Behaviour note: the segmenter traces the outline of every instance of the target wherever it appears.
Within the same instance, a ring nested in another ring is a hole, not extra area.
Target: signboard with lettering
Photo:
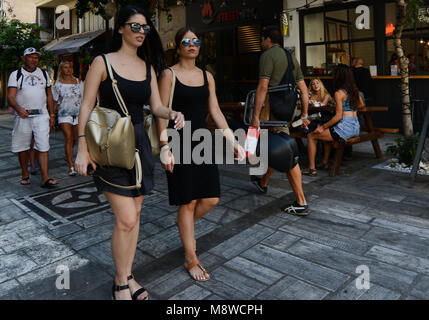
[[[248,0],[210,1],[204,0],[203,3],[199,2],[194,2],[187,7],[187,24],[201,31],[221,28],[227,26],[233,27],[257,21],[267,21],[263,24],[277,24],[283,9],[283,0],[272,0],[268,7],[265,0]]]

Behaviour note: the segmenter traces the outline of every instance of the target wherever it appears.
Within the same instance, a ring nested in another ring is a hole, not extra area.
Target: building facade
[[[0,10],[2,13],[8,20],[13,19],[17,19],[23,22],[28,23],[36,23],[36,3],[40,0],[0,0]]]

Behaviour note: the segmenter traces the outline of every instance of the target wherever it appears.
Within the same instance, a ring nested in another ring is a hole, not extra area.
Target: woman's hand
[[[244,159],[245,157],[245,152],[243,147],[236,141],[235,141],[233,145],[233,148],[235,156],[235,160],[239,160],[240,161]]]
[[[163,169],[167,171],[173,172],[174,165],[175,163],[174,156],[169,148],[164,148],[166,149],[162,149],[160,153],[160,158],[161,164]]]
[[[170,120],[174,120],[175,124],[174,128],[177,129],[182,129],[184,125],[184,115],[180,112],[175,111],[171,110],[169,113],[169,118]]]
[[[87,169],[89,165],[91,165],[93,169],[93,170],[88,173],[91,174],[96,170],[96,165],[94,161],[92,160],[88,151],[78,151],[78,153],[75,162],[75,168],[79,174],[83,176],[87,176],[88,174]]]

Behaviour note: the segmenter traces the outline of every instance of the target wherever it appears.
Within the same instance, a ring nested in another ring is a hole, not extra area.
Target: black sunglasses
[[[191,43],[192,40],[193,44],[197,47],[200,47],[201,43],[200,39],[195,38],[191,40],[191,39],[189,38],[184,38],[181,42],[181,44],[185,47],[189,46]]]
[[[151,29],[150,25],[144,24],[143,25],[136,22],[132,22],[130,23],[126,23],[124,24],[129,25],[132,32],[136,33],[140,32],[140,31],[142,28],[145,35],[146,35],[150,33]]]

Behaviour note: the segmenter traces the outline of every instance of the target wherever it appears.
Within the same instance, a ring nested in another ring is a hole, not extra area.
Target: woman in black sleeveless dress
[[[174,120],[179,130],[183,125],[183,115],[179,112],[171,111],[162,105],[160,98],[156,79],[164,65],[162,44],[154,26],[148,17],[140,8],[132,6],[125,6],[119,12],[116,21],[112,44],[112,53],[107,55],[108,60],[103,56],[96,57],[93,62],[86,78],[84,94],[79,116],[79,146],[76,161],[76,170],[83,175],[87,175],[87,167],[91,166],[94,173],[94,180],[98,190],[103,191],[111,206],[116,219],[112,237],[112,254],[116,269],[116,275],[112,291],[113,299],[126,299],[143,300],[148,298],[148,292],[134,280],[131,270],[137,245],[140,223],[140,213],[144,195],[148,194],[153,187],[153,172],[154,166],[151,150],[151,145],[143,124],[144,117],[143,110],[143,105],[149,103],[153,114],[164,119]],[[134,185],[136,180],[134,169],[128,170],[115,167],[100,167],[90,158],[85,136],[85,127],[96,99],[98,89],[100,94],[100,106],[116,110],[123,116],[112,88],[112,83],[107,70],[108,62],[110,62],[114,79],[125,102],[134,127],[136,147],[140,153],[143,176],[141,188],[128,190],[111,186],[102,181],[100,177],[112,183],[125,186]]]
[[[168,183],[169,199],[171,205],[179,205],[177,224],[185,251],[185,266],[192,278],[198,281],[204,281],[209,280],[210,276],[205,268],[201,264],[196,255],[196,242],[194,236],[194,223],[212,209],[218,203],[220,194],[220,186],[218,168],[211,157],[209,163],[196,164],[194,159],[188,162],[184,161],[186,157],[190,158],[195,146],[201,142],[187,140],[186,130],[191,130],[191,135],[198,129],[206,129],[207,107],[218,128],[223,130],[223,134],[230,143],[238,159],[242,160],[244,156],[244,150],[235,140],[234,135],[230,129],[219,107],[215,91],[215,82],[211,74],[196,67],[195,61],[199,53],[200,41],[194,31],[188,28],[181,28],[176,35],[176,46],[180,55],[180,62],[172,67],[176,75],[176,79],[172,107],[184,114],[186,122],[184,129],[180,133],[180,162],[172,154],[170,146],[175,149],[174,140],[167,144],[166,121],[158,120],[158,132],[160,133],[161,161],[164,169],[166,169]],[[173,79],[173,71],[166,69],[159,83],[161,98],[164,104],[168,103],[171,91]],[[190,144],[191,148],[187,149],[186,144]]]

